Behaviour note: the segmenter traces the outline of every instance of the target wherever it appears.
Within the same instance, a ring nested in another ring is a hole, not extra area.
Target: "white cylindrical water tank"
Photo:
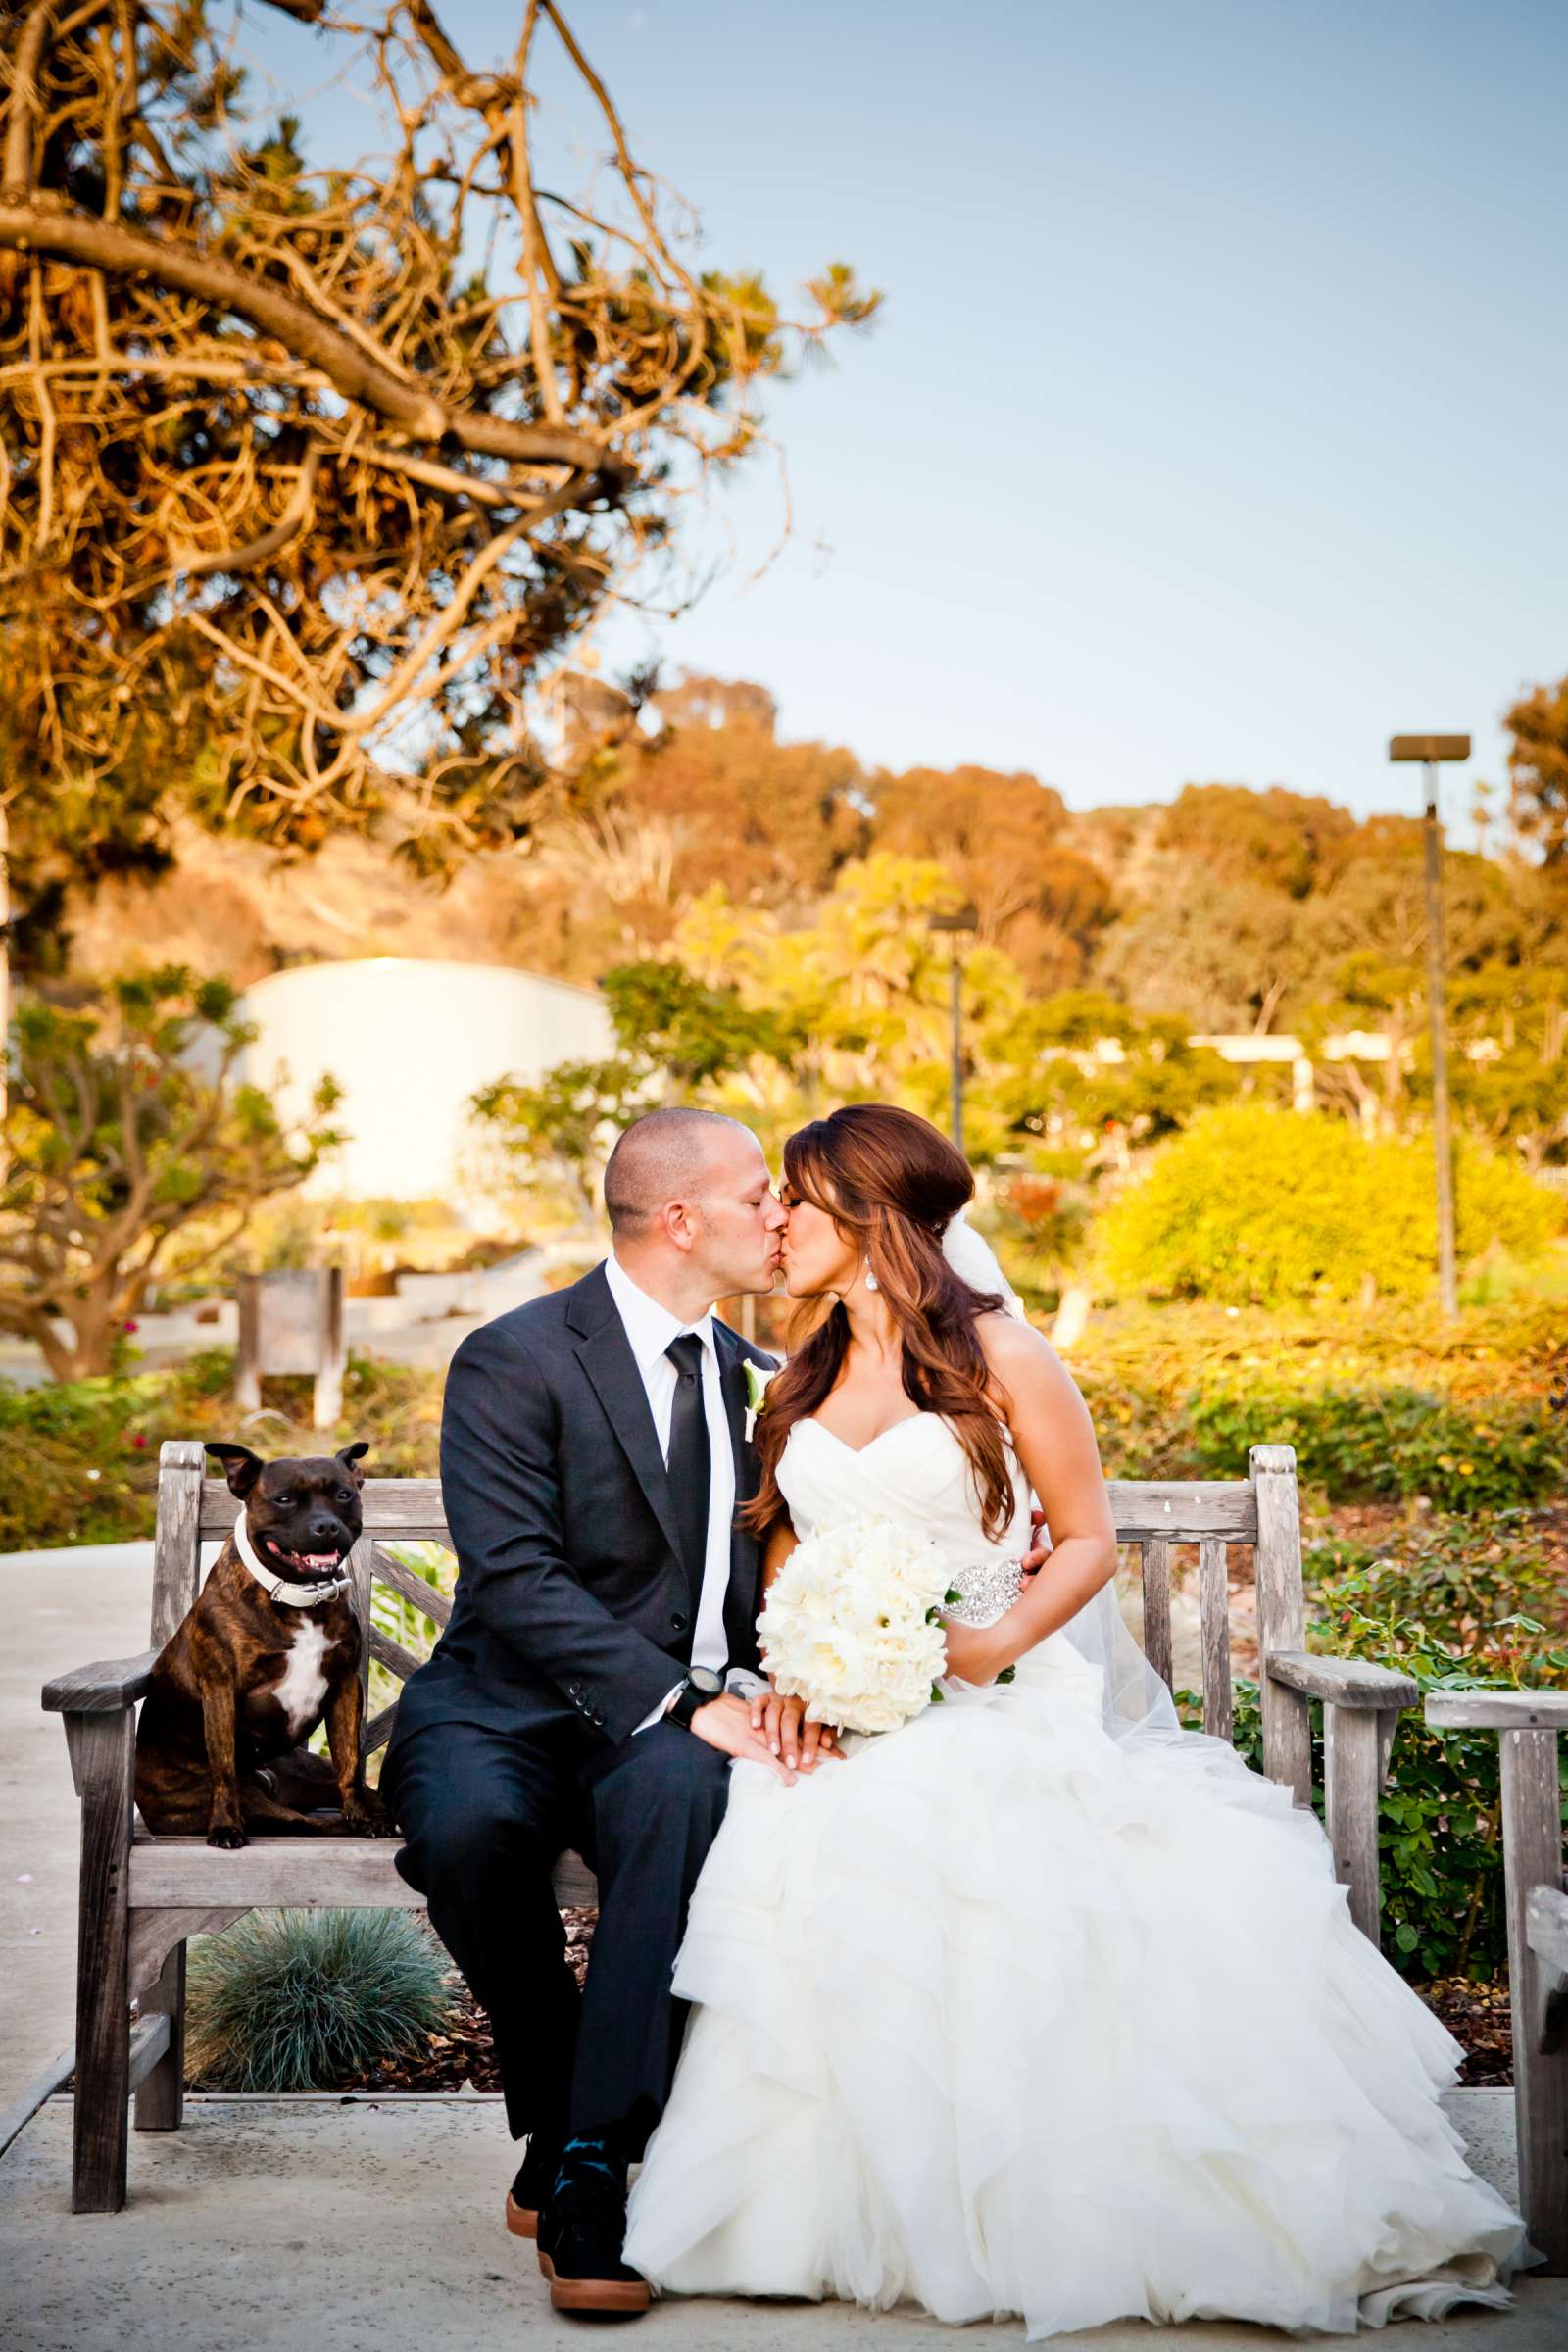
[[[597,992],[513,968],[463,962],[379,957],[300,965],[269,976],[245,992],[240,1010],[260,1032],[243,1056],[238,1074],[271,1096],[285,1120],[303,1119],[319,1077],[330,1072],[344,1097],[332,1118],[351,1138],[318,1172],[307,1190],[354,1199],[437,1197],[457,1202],[469,1195],[463,1163],[473,1143],[469,1105],[475,1090],[508,1074],[529,1084],[563,1061],[604,1058],[615,1050],[604,1002]]]

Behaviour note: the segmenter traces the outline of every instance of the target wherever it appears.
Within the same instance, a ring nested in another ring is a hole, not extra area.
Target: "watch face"
[[[693,1688],[708,1696],[721,1694],[723,1688],[723,1677],[714,1671],[701,1666],[695,1666],[690,1669],[690,1681]]]

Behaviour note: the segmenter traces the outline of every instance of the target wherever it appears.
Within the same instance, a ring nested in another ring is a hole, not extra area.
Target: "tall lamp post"
[[[931,932],[952,934],[951,974],[951,1130],[954,1143],[961,1153],[963,1150],[963,1090],[961,996],[962,974],[959,935],[977,933],[979,920],[978,908],[971,903],[955,912],[933,915],[928,919]]]
[[[1465,760],[1472,755],[1469,735],[1411,735],[1392,737],[1388,753],[1392,763],[1420,761],[1425,769],[1424,864],[1427,924],[1427,969],[1433,1091],[1433,1136],[1436,1160],[1440,1288],[1442,1311],[1451,1318],[1457,1311],[1453,1182],[1446,1025],[1446,964],[1442,880],[1442,833],[1438,802],[1438,765]]]

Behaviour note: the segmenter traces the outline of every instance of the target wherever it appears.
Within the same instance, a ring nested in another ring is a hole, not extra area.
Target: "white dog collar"
[[[244,1508],[236,1517],[233,1532],[236,1548],[243,1563],[249,1572],[274,1601],[292,1607],[309,1608],[318,1606],[347,1589],[353,1580],[347,1573],[304,1584],[286,1580],[265,1565],[259,1557],[249,1534]]]

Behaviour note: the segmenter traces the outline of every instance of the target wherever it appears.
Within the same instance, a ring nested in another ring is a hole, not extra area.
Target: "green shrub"
[[[385,2060],[418,2047],[450,2021],[455,2009],[446,1956],[420,1922],[403,1911],[326,1910],[253,1914],[220,1936],[202,1939],[192,1948],[188,1980],[187,2063],[190,2075],[208,2086],[236,2091],[277,2093],[333,2088]]]
[[[1404,1385],[1473,1401],[1497,1396],[1544,1398],[1568,1384],[1568,1320],[1559,1299],[1515,1298],[1470,1307],[1453,1319],[1443,1316],[1435,1298],[1418,1301],[1380,1298],[1369,1310],[1349,1314],[1333,1302],[1267,1308],[1197,1301],[1176,1304],[1130,1301],[1096,1312],[1072,1352],[1073,1371],[1082,1384],[1122,1381],[1178,1405],[1198,1383],[1208,1385],[1233,1376],[1289,1379],[1293,1385]],[[1568,1274],[1567,1242],[1555,1246]]]
[[[1562,1633],[1568,1599],[1525,1513],[1494,1513],[1478,1520],[1442,1521],[1401,1541],[1397,1556],[1339,1541],[1310,1547],[1304,1561],[1315,1649],[1400,1665],[1422,1690],[1478,1687],[1568,1688],[1568,1651]],[[1495,1732],[1429,1730],[1417,1708],[1399,1718],[1379,1812],[1384,1949],[1403,1974],[1418,1980],[1459,1973],[1489,1981],[1506,1970],[1506,1928],[1500,1833],[1499,1747]],[[1235,1745],[1253,1769],[1261,1769],[1261,1726],[1256,1683],[1235,1680]],[[1322,1811],[1324,1780],[1320,1710],[1314,1708],[1313,1803]],[[1176,1695],[1184,1723],[1200,1728],[1201,1699],[1186,1690]],[[1568,1757],[1564,1753],[1564,1819],[1568,1822]]]
[[[1193,1477],[1198,1474],[1191,1419],[1185,1401],[1164,1396],[1156,1388],[1118,1372],[1107,1375],[1082,1371],[1077,1378],[1093,1420],[1104,1474],[1109,1478],[1140,1480]]]
[[[1312,1630],[1325,1649],[1401,1666],[1422,1691],[1479,1687],[1568,1689],[1568,1648],[1559,1630],[1565,1600],[1545,1555],[1532,1544],[1524,1522],[1497,1516],[1478,1529],[1438,1527],[1395,1558],[1344,1544],[1323,1547],[1308,1558],[1321,1615]],[[1380,1810],[1385,1947],[1407,1974],[1494,1976],[1506,1965],[1506,1933],[1500,1834],[1499,1742],[1494,1731],[1433,1731],[1414,1710],[1400,1717]],[[1556,1624],[1532,1616],[1521,1602],[1551,1611]]]
[[[1436,1220],[1430,1145],[1424,1138],[1367,1143],[1345,1121],[1242,1103],[1208,1109],[1152,1154],[1149,1174],[1124,1192],[1099,1221],[1096,1237],[1102,1271],[1115,1290],[1270,1306],[1313,1298],[1347,1300],[1357,1297],[1369,1276],[1383,1293],[1418,1298],[1435,1283]],[[1459,1256],[1467,1262],[1494,1244],[1526,1263],[1541,1254],[1564,1221],[1560,1202],[1516,1166],[1463,1138],[1457,1155],[1456,1203]]]
[[[264,1454],[322,1452],[362,1436],[371,1445],[366,1468],[373,1476],[434,1475],[444,1374],[351,1354],[346,1368],[342,1417],[330,1435],[311,1427],[312,1383],[308,1377],[269,1380],[266,1391],[270,1416],[246,1433],[233,1398],[233,1351],[218,1348],[201,1351],[174,1369],[21,1390],[0,1382],[0,1550],[135,1539],[153,1534],[160,1443],[169,1438],[246,1438]]]
[[[0,1550],[115,1541],[125,1535],[152,1533],[151,1488],[156,1479],[156,1449],[150,1478],[144,1457],[148,1448],[133,1445],[130,1433],[139,1408],[157,1389],[156,1380],[103,1378],[22,1390],[0,1383]]]
[[[1568,1641],[1568,1592],[1542,1539],[1539,1515],[1525,1510],[1505,1509],[1405,1525],[1380,1546],[1330,1536],[1308,1544],[1302,1565],[1310,1602],[1318,1613],[1321,1632],[1337,1642],[1341,1633],[1364,1644],[1358,1654],[1403,1653],[1411,1644],[1413,1626],[1437,1651],[1462,1656],[1490,1679],[1531,1680],[1538,1660]]]
[[[1402,1386],[1332,1385],[1311,1388],[1250,1376],[1235,1376],[1193,1394],[1189,1404],[1195,1455],[1201,1475],[1246,1476],[1249,1446],[1264,1440],[1295,1446],[1302,1480],[1334,1499],[1396,1499],[1422,1494],[1442,1510],[1466,1512],[1525,1505],[1555,1489],[1564,1471],[1561,1435],[1545,1403],[1495,1398],[1470,1405]]]
[[[1252,1770],[1263,1773],[1260,1690],[1256,1680],[1237,1674],[1232,1679],[1233,1727],[1231,1743],[1242,1760]],[[1173,1693],[1178,1716],[1186,1729],[1201,1732],[1203,1723],[1203,1695],[1183,1688]],[[1321,1811],[1321,1797],[1314,1799]],[[1314,1789],[1319,1776],[1314,1775]]]

